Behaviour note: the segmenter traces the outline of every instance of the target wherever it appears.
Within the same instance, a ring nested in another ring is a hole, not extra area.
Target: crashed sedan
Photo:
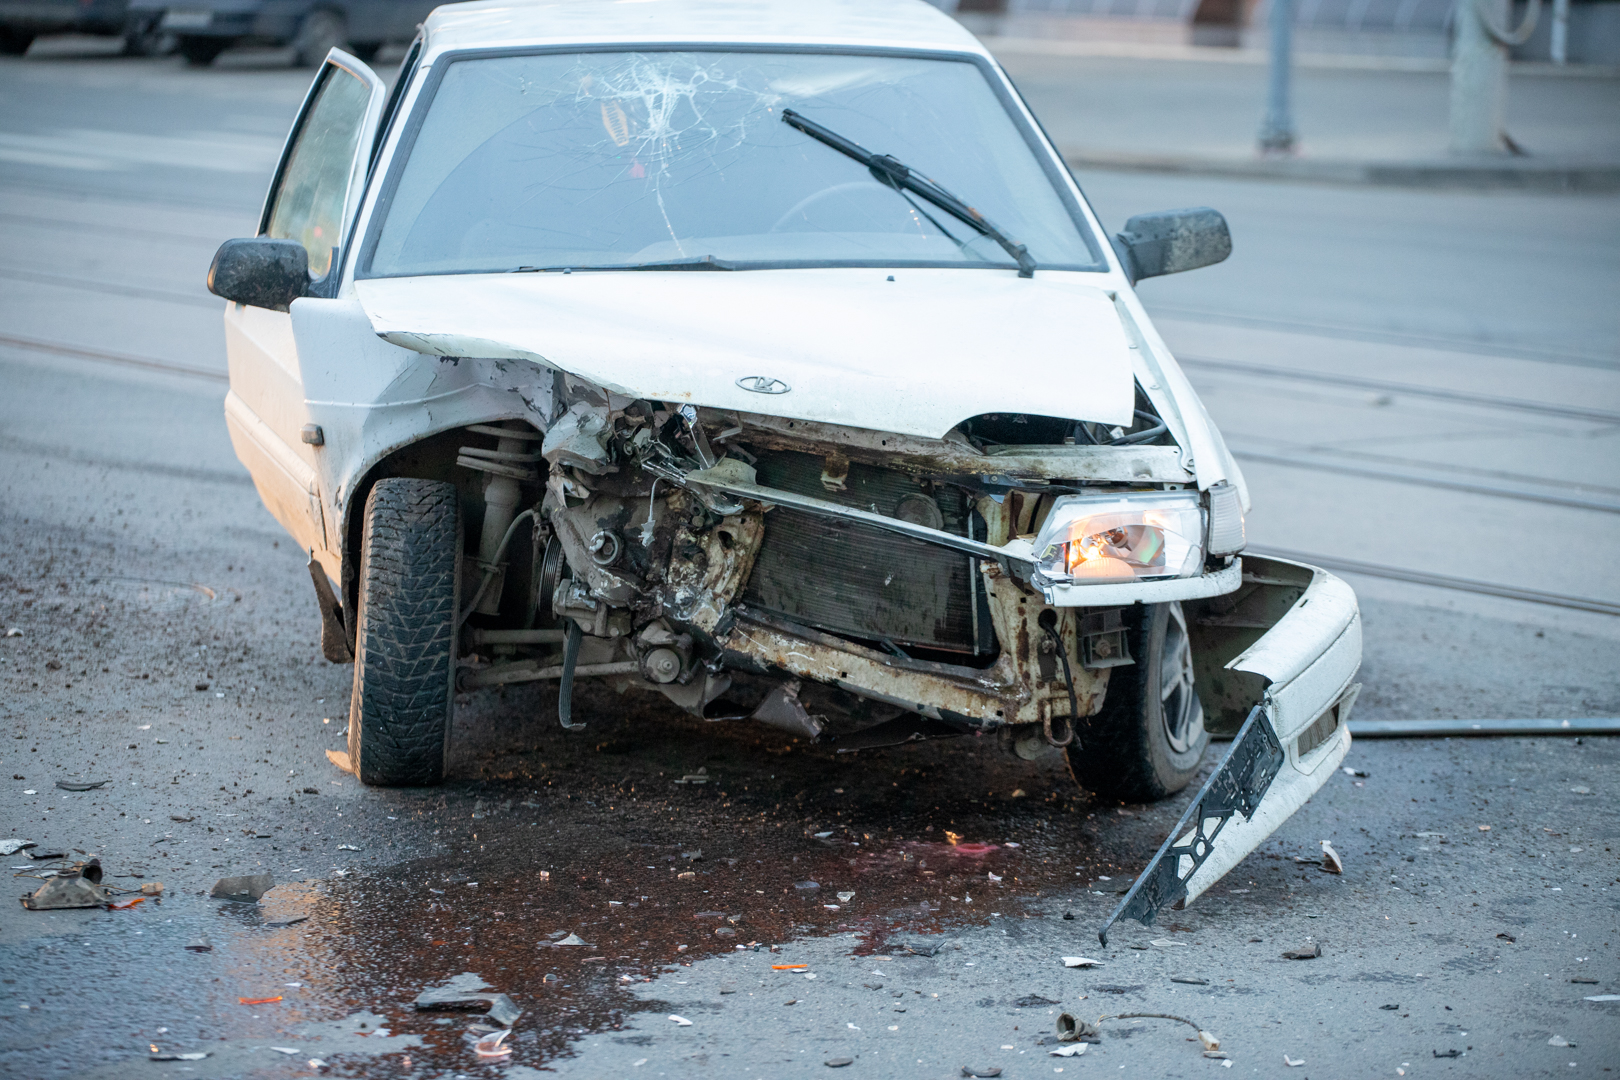
[[[226,300],[229,433],[265,504],[309,555],[325,656],[354,664],[349,763],[366,784],[418,786],[442,779],[456,695],[523,681],[555,681],[560,725],[583,729],[572,688],[583,677],[660,695],[695,717],[769,724],[844,752],[966,734],[991,736],[1024,760],[1063,753],[1080,785],[1106,798],[1159,800],[1192,782],[1213,732],[1233,745],[1117,914],[1145,919],[1208,888],[1324,783],[1347,751],[1361,628],[1352,591],[1321,569],[1244,553],[1247,490],[1231,455],[1134,293],[1136,280],[1220,262],[1231,249],[1225,219],[1208,208],[1141,215],[1110,240],[1018,92],[978,41],[922,0],[659,0],[623,6],[582,0],[519,0],[441,7],[426,23],[391,90],[362,62],[334,49],[314,81],[286,145],[255,237],[226,242],[210,268],[209,287]]]

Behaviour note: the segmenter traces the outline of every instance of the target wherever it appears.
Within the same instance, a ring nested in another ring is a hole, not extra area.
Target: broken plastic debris
[[[184,947],[187,950],[197,952],[207,952],[212,951],[212,943],[206,935],[199,935],[187,943]]]
[[[1180,947],[1190,947],[1186,943],[1174,941],[1167,938],[1151,939],[1150,945],[1161,948]]]
[[[345,773],[354,774],[354,768],[349,754],[345,751],[329,750],[324,751],[329,761]]]
[[[1200,1029],[1197,1033],[1198,1038],[1205,1051],[1218,1051],[1220,1048],[1220,1042],[1214,1035],[1207,1031]]]
[[[472,972],[465,972],[450,979],[443,986],[424,990],[412,1004],[418,1010],[449,1009],[474,1009],[486,1005],[488,1019],[510,1028],[523,1013],[505,993],[487,992],[487,985],[481,977]]]
[[[255,903],[274,886],[273,876],[269,873],[262,874],[228,877],[219,879],[210,891],[210,897],[237,902]]]
[[[1321,840],[1320,845],[1323,853],[1322,868],[1325,872],[1336,874],[1342,874],[1344,869],[1342,861],[1338,854],[1327,840]]]
[[[281,1053],[285,1055],[297,1055],[300,1051],[296,1048],[281,1047],[275,1046],[268,1047],[273,1051]]]
[[[692,1026],[692,1021],[676,1014],[670,1014],[668,1019],[678,1026]]]
[[[112,901],[108,904],[109,910],[119,910],[131,908],[145,901],[148,898],[144,896],[134,896]]]
[[[844,891],[837,893],[838,900],[842,903],[847,903],[855,897],[855,892],[851,891]]]
[[[1074,1016],[1068,1013],[1063,1013],[1058,1016],[1056,1023],[1056,1032],[1060,1042],[1066,1043],[1097,1036],[1100,1030],[1097,1024]]]
[[[1223,1051],[1213,1050],[1205,1050],[1202,1056],[1209,1059],[1224,1059],[1229,1065],[1229,1055]]]
[[[1299,1067],[1305,1064],[1305,1059],[1294,1059],[1285,1053],[1283,1057],[1285,1065],[1291,1067]]]
[[[589,945],[575,933],[569,933],[567,936],[553,943],[556,947],[573,946],[585,946]]]
[[[101,884],[102,870],[98,859],[92,859],[66,870],[58,870],[53,877],[32,894],[22,897],[22,904],[30,910],[56,910],[97,907],[110,904],[111,896]]]
[[[345,851],[358,851],[362,850],[360,847],[349,844],[339,844],[336,850]]]
[[[239,997],[239,1003],[243,1005],[260,1005],[281,1002],[284,997],[280,995],[261,998],[251,998]]]
[[[1563,1048],[1572,1048],[1577,1046],[1558,1035],[1554,1035],[1548,1039],[1547,1044],[1551,1046]]]
[[[1463,1051],[1453,1048],[1443,1052],[1435,1050],[1431,1050],[1432,1056],[1437,1059],[1445,1059],[1458,1058],[1464,1055]]]
[[[1170,981],[1181,984],[1194,985],[1208,985],[1208,981],[1201,978],[1186,976],[1171,976]]]
[[[1583,1000],[1595,1002],[1605,1002],[1620,1001],[1620,994],[1604,994],[1583,997]]]
[[[80,782],[57,780],[54,785],[59,789],[70,792],[82,792],[94,790],[105,785],[110,782],[106,780],[89,782]]]
[[[808,968],[808,964],[800,963],[795,964],[775,964],[771,965],[772,970],[783,971],[793,971],[804,970]]]
[[[824,1064],[829,1067],[838,1068],[847,1066],[853,1063],[854,1059],[847,1057],[839,1057],[827,1059]]]
[[[1014,1006],[1020,1008],[1036,1007],[1061,1004],[1058,1000],[1050,999],[1037,994],[1030,994],[1013,1001]],[[882,988],[880,983],[877,988]]]
[[[1104,966],[1102,961],[1081,956],[1062,957],[1065,967],[1071,968]]]
[[[503,1045],[503,1041],[511,1034],[512,1029],[508,1028],[479,1039],[475,1045],[475,1051],[480,1057],[491,1058],[497,1058],[509,1056],[512,1052],[511,1048]]]
[[[0,841],[0,855],[9,856],[26,849],[33,848],[38,845],[33,842],[23,840],[19,838],[12,838]]]
[[[1323,954],[1319,943],[1311,943],[1301,948],[1285,951],[1281,954],[1283,958],[1294,960],[1305,960],[1317,958]]]
[[[1001,1076],[1002,1069],[998,1067],[979,1066],[973,1067],[964,1065],[961,1069],[961,1076],[973,1078],[974,1077],[993,1078]]]
[[[156,1062],[179,1061],[199,1061],[208,1057],[210,1052],[170,1053],[159,1052],[150,1054],[149,1060]]]

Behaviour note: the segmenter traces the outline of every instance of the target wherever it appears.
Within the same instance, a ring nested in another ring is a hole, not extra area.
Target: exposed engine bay
[[[461,689],[549,679],[561,682],[561,720],[572,727],[571,690],[576,677],[604,677],[620,687],[656,690],[690,713],[710,719],[749,718],[851,749],[1002,728],[1026,756],[1072,742],[1076,722],[1101,709],[1112,669],[1132,664],[1123,607],[1054,606],[1043,596],[1040,561],[1031,546],[1063,496],[1196,490],[1165,424],[1140,392],[1133,426],[1112,428],[1054,417],[999,414],[974,416],[937,440],[657,401],[628,400],[561,373],[555,375],[553,419],[544,433],[519,420],[461,430],[455,456],[470,523],[482,519],[476,558],[464,559]],[[1231,555],[1203,555],[1188,573],[1232,564]]]

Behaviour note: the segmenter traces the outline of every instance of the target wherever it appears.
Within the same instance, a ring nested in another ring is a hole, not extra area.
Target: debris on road
[[[1594,1002],[1607,1002],[1620,1001],[1620,994],[1603,994],[1584,997],[1583,1000]]]
[[[511,1028],[506,1028],[484,1037],[478,1040],[475,1045],[475,1050],[478,1056],[486,1058],[499,1058],[511,1055],[512,1051],[510,1047],[503,1045],[504,1040],[511,1034]]]
[[[424,990],[413,1002],[414,1008],[420,1011],[440,1009],[474,1009],[485,1005],[488,1018],[509,1029],[523,1013],[505,993],[488,992],[488,984],[476,973],[466,972],[449,979],[443,986]]]
[[[808,968],[808,964],[800,963],[794,964],[775,964],[771,965],[771,970],[782,971],[793,971],[804,970]]]
[[[853,1063],[854,1059],[847,1057],[839,1057],[826,1060],[824,1064],[829,1067],[836,1068],[844,1067]]]
[[[1049,1056],[1070,1057],[1084,1054],[1089,1044],[1084,1042],[1074,1042],[1048,1051]]]
[[[1344,868],[1341,858],[1327,840],[1322,840],[1320,844],[1323,852],[1321,867],[1324,872],[1335,874],[1342,874]]]
[[[260,898],[274,886],[273,874],[268,873],[253,875],[245,875],[222,878],[217,881],[210,893],[210,898],[246,903],[257,903]]]
[[[668,1019],[673,1022],[678,1026],[692,1026],[693,1022],[691,1020],[675,1014],[670,1014]]]
[[[1201,1044],[1206,1051],[1215,1051],[1219,1049],[1220,1045],[1219,1040],[1210,1033],[1201,1029],[1197,1031],[1197,1036]]]
[[[1573,1048],[1577,1045],[1570,1042],[1558,1035],[1554,1035],[1547,1040],[1548,1045],[1561,1048]]]
[[[1046,998],[1037,994],[1030,994],[1013,1001],[1015,1007],[1021,1008],[1057,1005],[1060,1001]]]
[[[24,907],[30,910],[56,910],[98,907],[112,904],[111,892],[101,885],[102,871],[99,859],[91,859],[65,870],[59,870],[36,891],[21,898]]]
[[[12,838],[0,841],[0,856],[9,856],[25,850],[37,847],[36,843],[18,838]]]
[[[1294,960],[1307,960],[1317,958],[1323,954],[1319,943],[1310,943],[1303,947],[1285,951],[1281,954],[1283,958]]]
[[[325,751],[326,756],[330,762],[344,772],[353,775],[355,771],[349,754],[345,751],[329,750]]]
[[[189,1061],[200,1061],[208,1057],[210,1052],[173,1053],[155,1052],[149,1055],[149,1061],[160,1062]]]
[[[1209,985],[1207,980],[1201,978],[1184,976],[1171,976],[1170,981],[1181,984],[1192,985]]]
[[[212,951],[213,947],[209,938],[205,935],[199,935],[187,943],[184,947],[186,950],[196,952],[208,952]]]
[[[269,1049],[276,1052],[291,1056],[296,1055],[301,1051],[297,1048],[270,1046]]]
[[[1284,1053],[1283,1059],[1286,1066],[1291,1067],[1298,1067],[1302,1066],[1306,1063],[1304,1059],[1295,1059]]]
[[[107,905],[110,910],[121,910],[131,908],[144,902],[148,897],[143,896],[133,896],[111,901]]]
[[[106,785],[109,781],[105,780],[89,782],[80,782],[57,780],[54,785],[59,789],[70,792],[84,792],[94,790]]]
[[[1452,1048],[1445,1052],[1441,1052],[1436,1050],[1431,1050],[1432,1056],[1437,1059],[1451,1059],[1463,1056],[1463,1051]]]
[[[553,947],[565,947],[586,946],[590,945],[576,934],[571,932],[561,939],[553,943]]]
[[[1510,933],[1502,932],[1496,935],[1497,939],[1505,940],[1511,943],[1516,942],[1516,937]]]
[[[1067,1013],[1063,1013],[1058,1016],[1056,1023],[1056,1031],[1059,1041],[1066,1043],[1097,1037],[1100,1031],[1099,1025]]]
[[[995,1078],[1001,1075],[1002,1069],[998,1067],[972,1067],[964,1065],[961,1069],[961,1076],[972,1078]]]
[[[1151,940],[1149,944],[1155,947],[1161,948],[1182,947],[1190,947],[1185,943],[1175,941],[1165,938]]]
[[[851,891],[842,891],[837,893],[837,897],[841,903],[847,903],[855,897],[855,892]]]
[[[1062,961],[1065,967],[1072,968],[1094,967],[1103,966],[1103,962],[1098,960],[1081,956],[1075,956],[1071,957],[1062,957]]]
[[[281,994],[276,996],[260,998],[253,998],[239,997],[239,1003],[247,1006],[261,1005],[281,1002],[284,998]]]

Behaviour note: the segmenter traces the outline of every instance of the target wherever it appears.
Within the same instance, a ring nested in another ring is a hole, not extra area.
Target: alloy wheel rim
[[[1202,709],[1193,687],[1194,677],[1191,647],[1181,603],[1174,603],[1170,605],[1160,664],[1160,682],[1161,722],[1169,745],[1175,753],[1187,753],[1197,741],[1203,730]]]

